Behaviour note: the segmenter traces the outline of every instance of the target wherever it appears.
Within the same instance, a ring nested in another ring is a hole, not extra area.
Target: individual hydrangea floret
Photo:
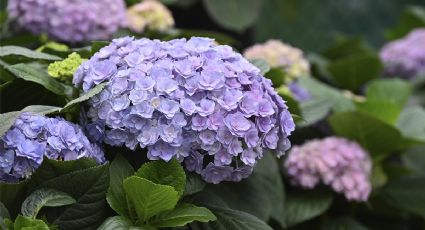
[[[61,118],[48,118],[44,116],[27,113],[23,113],[18,118],[10,129],[0,139],[0,181],[7,182],[16,182],[20,179],[29,177],[42,163],[44,156],[51,159],[60,160],[73,160],[86,157],[95,159],[99,163],[103,163],[105,160],[103,152],[97,145],[90,143],[80,127]]]
[[[336,192],[344,194],[346,199],[356,201],[366,201],[371,191],[371,185],[369,179],[371,172],[372,163],[366,151],[364,150],[356,143],[343,138],[335,137],[328,137],[321,140],[312,140],[301,146],[294,146],[291,150],[284,164],[285,169],[293,184],[309,189],[313,188],[321,182],[331,187]]]
[[[305,101],[310,99],[310,95],[308,91],[300,86],[297,81],[301,77],[310,75],[310,65],[308,61],[304,56],[302,50],[282,42],[278,40],[271,39],[263,44],[257,44],[253,46],[246,49],[244,53],[244,57],[251,59],[263,59],[273,68],[280,68],[284,71],[285,75],[285,80],[288,85],[288,89],[297,101]]]
[[[393,76],[407,78],[411,78],[421,74],[425,74],[425,28],[420,28],[412,31],[405,37],[398,40],[393,41],[385,45],[382,49],[380,53],[381,60],[384,64],[384,74],[387,76]]]
[[[142,33],[146,30],[157,31],[164,31],[174,26],[174,20],[170,11],[161,2],[154,0],[145,0],[132,6],[127,10],[128,26],[131,30],[138,33]]]
[[[148,150],[147,157],[152,160],[168,160],[175,158],[183,162],[187,169],[199,173],[207,182],[216,183],[223,181],[238,181],[249,176],[255,163],[270,150],[281,156],[290,146],[288,137],[294,129],[294,122],[284,101],[274,90],[269,80],[260,75],[260,70],[254,66],[228,46],[217,46],[212,39],[195,37],[189,40],[179,39],[167,42],[145,39],[136,40],[128,37],[113,40],[111,44],[103,48],[89,60],[83,63],[74,75],[74,84],[87,91],[103,82],[108,82],[105,88],[98,94],[88,101],[89,133],[94,133],[98,139],[110,145],[134,149],[139,146]]]
[[[48,66],[48,74],[53,77],[59,79],[63,81],[69,81],[71,80],[74,73],[81,64],[85,59],[82,59],[80,55],[74,52],[73,51],[66,59],[52,63]]]
[[[15,19],[20,26],[35,34],[39,34],[43,33],[48,34],[51,38],[68,42],[77,42],[95,40],[109,39],[118,29],[126,24],[126,12],[124,0],[71,0],[73,1],[61,0],[50,1],[42,0],[12,0],[8,2],[8,14],[11,19]]]

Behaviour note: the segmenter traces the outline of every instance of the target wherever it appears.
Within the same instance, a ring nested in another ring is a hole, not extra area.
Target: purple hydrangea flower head
[[[10,18],[15,19],[19,25],[35,34],[45,33],[57,40],[69,42],[77,42],[95,40],[109,39],[118,29],[126,24],[126,12],[124,0],[57,0],[53,1],[39,0],[12,0],[8,2],[8,11]]]
[[[356,143],[343,138],[335,137],[328,137],[321,140],[312,140],[301,146],[296,146],[292,148],[284,164],[287,173],[294,185],[298,185],[302,187],[311,189],[321,182],[326,185],[330,186],[334,191],[345,195],[346,199],[356,201],[366,201],[371,191],[371,184],[369,180],[372,163],[367,153]]]
[[[380,54],[381,59],[384,65],[384,74],[388,76],[396,76],[406,78],[411,78],[421,74],[425,74],[425,28],[420,28],[412,31],[406,37],[390,42],[383,47]]]
[[[28,177],[41,165],[44,156],[51,159],[64,160],[73,160],[85,157],[93,158],[99,163],[103,163],[105,160],[103,152],[97,144],[91,144],[79,126],[66,121],[61,118],[48,118],[40,115],[36,115],[28,113],[23,113],[18,118],[10,129],[0,139],[0,181],[15,182],[22,178]]]
[[[222,181],[238,181],[249,176],[258,159],[262,157],[263,149],[269,149],[281,156],[290,146],[288,138],[295,126],[286,104],[271,86],[271,81],[260,75],[260,71],[228,46],[216,45],[212,39],[196,37],[189,40],[179,39],[166,42],[146,39],[135,40],[128,37],[113,40],[111,44],[103,48],[77,70],[74,77],[74,84],[86,91],[103,82],[107,82],[106,87],[98,94],[89,100],[87,115],[91,132],[97,135],[95,139],[103,138],[105,143],[115,146],[130,146],[132,150],[138,146],[127,144],[136,141],[141,148],[148,148],[148,159],[169,161],[173,157],[183,162],[187,169],[202,175],[205,180],[212,183],[218,183]],[[100,130],[104,130],[104,135],[99,134]]]

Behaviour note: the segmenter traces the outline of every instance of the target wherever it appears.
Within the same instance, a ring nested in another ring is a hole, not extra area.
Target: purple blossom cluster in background
[[[410,78],[414,77],[420,74],[425,74],[425,28],[420,28],[412,31],[405,37],[401,39],[393,41],[385,45],[382,49],[380,53],[381,59],[385,66],[384,70],[384,74],[388,76],[393,76],[397,77]]]
[[[250,175],[257,160],[268,150],[274,150],[279,156],[291,146],[288,137],[294,129],[294,123],[285,103],[272,87],[271,81],[260,75],[260,71],[229,46],[215,45],[213,39],[194,37],[189,40],[179,39],[167,42],[145,39],[136,40],[128,37],[113,40],[111,44],[103,48],[88,61],[83,63],[74,75],[74,85],[83,87],[84,92],[103,82],[109,82],[104,90],[90,100],[87,115],[91,120],[87,128],[95,140],[102,140],[112,146],[125,146],[131,149],[148,147],[148,159],[168,161],[173,158],[183,161],[187,169],[199,173],[207,182],[216,183],[223,181],[238,181]]]
[[[54,39],[70,42],[76,42],[105,39],[109,39],[120,27],[126,25],[126,12],[124,0],[56,0],[52,1],[42,0],[10,0],[8,3],[8,9],[9,17],[17,20],[18,24],[27,30],[35,34],[46,33]]]
[[[20,116],[0,140],[0,181],[11,182],[15,182],[22,178],[30,176],[41,164],[44,156],[52,159],[69,160],[73,160],[85,157],[93,158],[99,163],[103,163],[105,160],[103,152],[97,145],[91,144],[79,126],[59,118],[48,118],[40,115],[36,115],[28,113],[23,113]]]
[[[299,102],[304,102],[310,100],[312,97],[310,93],[303,87],[297,82],[299,81],[294,81],[288,84],[288,88],[290,91],[294,99]]]
[[[333,190],[339,193],[343,193],[348,200],[361,201],[367,201],[371,189],[371,185],[369,179],[372,164],[366,152],[356,143],[343,138],[335,137],[330,137],[320,140],[312,140],[301,146],[294,146],[291,150],[288,157],[285,162],[284,166],[293,184],[301,186],[305,188],[313,188],[321,182],[332,187]]]

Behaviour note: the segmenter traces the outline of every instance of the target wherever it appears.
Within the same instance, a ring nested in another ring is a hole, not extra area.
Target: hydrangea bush
[[[370,177],[372,164],[367,152],[355,142],[343,138],[335,137],[328,137],[321,140],[312,140],[307,142],[301,146],[294,146],[291,150],[288,157],[285,162],[284,166],[291,181],[294,185],[298,185],[305,188],[312,189],[320,183],[320,182],[330,186],[335,192],[342,193],[348,200],[359,201],[366,201],[371,191]]]
[[[288,137],[294,129],[294,123],[285,103],[273,89],[269,80],[260,75],[259,70],[228,46],[215,45],[212,39],[194,37],[189,40],[181,39],[166,42],[144,39],[136,40],[128,37],[113,40],[111,44],[103,48],[77,70],[74,77],[74,85],[83,87],[84,92],[103,82],[108,82],[106,88],[88,102],[89,107],[88,116],[92,122],[89,127],[99,140],[113,146],[125,146],[133,150],[138,146],[148,149],[148,158],[152,160],[160,159],[168,161],[174,157],[184,162],[187,169],[199,173],[207,182],[216,183],[223,181],[239,181],[250,174],[254,165],[268,150],[272,150],[279,156],[291,146]]]
[[[37,115],[29,113],[22,113],[11,127],[0,140],[0,181],[11,182],[15,182],[23,178],[28,178],[41,164],[44,157],[59,160],[73,160],[86,157],[95,159],[99,163],[105,162],[105,158],[103,152],[99,146],[90,142],[80,127],[76,125],[59,118],[49,118],[41,115]]]
[[[126,13],[124,0],[74,0],[70,1],[64,0],[47,1],[43,0],[8,0],[8,13],[10,18],[16,20],[19,25],[29,31],[35,34],[45,33],[57,40],[69,42],[80,42],[84,41],[108,39],[121,27],[126,26]]]
[[[380,53],[381,59],[385,66],[384,70],[384,74],[390,76],[396,76],[406,78],[411,78],[421,74],[425,74],[425,54],[423,51],[425,48],[425,28],[419,28],[412,31],[408,35],[401,39],[390,42],[383,47]]]

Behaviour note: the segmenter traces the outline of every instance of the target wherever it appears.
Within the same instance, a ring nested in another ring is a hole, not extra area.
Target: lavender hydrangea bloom
[[[425,28],[419,28],[411,32],[405,37],[401,39],[393,41],[385,45],[382,49],[380,53],[381,60],[384,64],[384,74],[388,76],[397,76],[405,78],[411,78],[416,76],[420,74],[425,74]]]
[[[313,188],[320,182],[325,184],[331,186],[334,191],[345,195],[346,199],[356,201],[366,201],[371,191],[371,185],[369,179],[371,172],[372,163],[366,152],[356,143],[343,138],[335,137],[329,137],[321,140],[312,140],[301,146],[296,146],[290,151],[289,155],[284,164],[284,166],[293,184],[301,186],[305,188]]]
[[[129,145],[136,139],[139,146],[148,149],[148,158],[152,160],[168,160],[175,158],[183,162],[187,169],[199,173],[207,182],[216,183],[223,181],[238,181],[249,176],[258,159],[262,157],[263,149],[272,149],[277,155],[281,155],[291,146],[288,138],[295,126],[286,104],[277,94],[271,86],[271,81],[260,75],[260,71],[228,46],[217,46],[212,39],[195,37],[189,40],[181,39],[164,42],[146,39],[135,40],[128,37],[113,40],[111,44],[103,48],[77,70],[74,77],[74,84],[86,91],[103,82],[109,82],[103,91],[89,100],[87,116],[96,138],[103,137],[97,132],[104,130],[104,142],[114,146],[125,146],[134,149],[137,145]]]
[[[91,144],[79,126],[66,121],[61,118],[49,118],[39,115],[35,115],[28,113],[23,113],[16,121],[0,140],[0,181],[15,182],[22,178],[28,177],[41,165],[44,156],[52,159],[73,160],[85,157],[93,158],[99,163],[103,163],[105,160],[103,152],[97,145]]]
[[[311,99],[311,94],[304,88],[299,85],[297,81],[294,81],[288,84],[288,88],[295,100],[299,102],[303,102],[307,101]]]
[[[118,29],[126,24],[126,12],[124,0],[57,0],[53,1],[37,0],[12,0],[8,2],[8,12],[11,19],[16,19],[18,24],[31,32],[35,34],[46,33],[53,38],[62,41],[73,42],[77,42],[94,40],[109,39]]]

